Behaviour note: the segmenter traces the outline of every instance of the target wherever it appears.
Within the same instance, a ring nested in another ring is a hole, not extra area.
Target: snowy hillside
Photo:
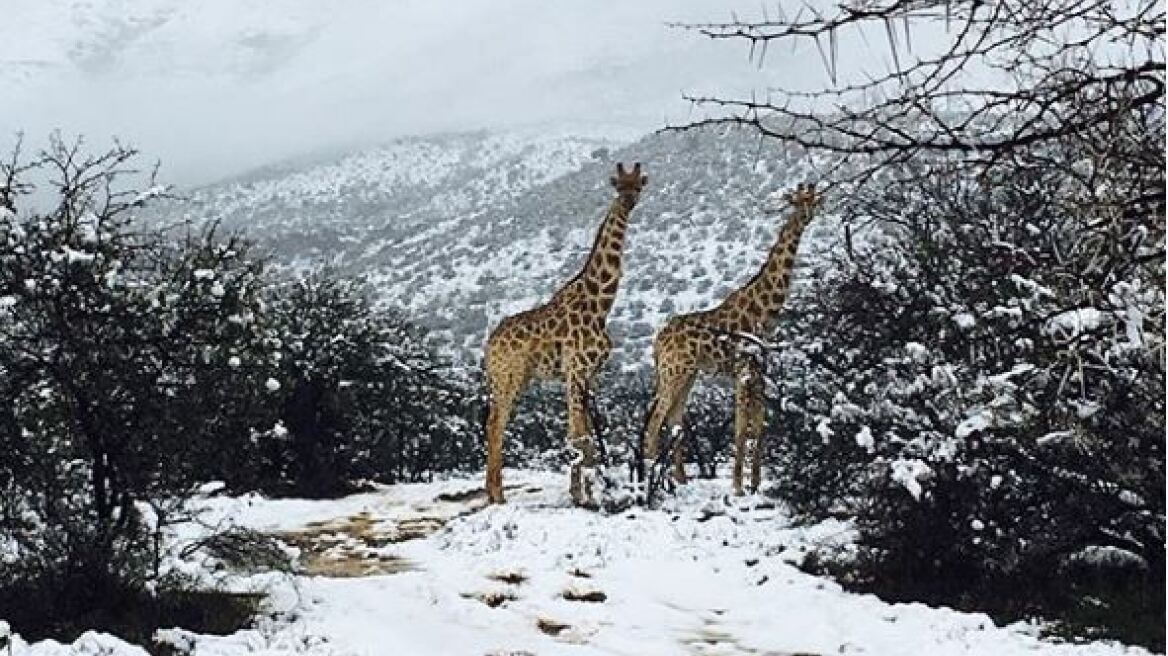
[[[699,655],[808,654],[950,655],[959,654],[1099,656],[1147,654],[1144,650],[1103,642],[1077,646],[1039,640],[1036,625],[995,626],[988,616],[914,604],[887,604],[872,596],[846,593],[835,583],[803,573],[794,566],[809,552],[846,552],[854,533],[847,524],[834,521],[799,527],[770,500],[758,497],[728,500],[725,481],[697,481],[660,510],[635,509],[610,517],[571,507],[562,474],[509,470],[506,480],[511,498],[509,505],[485,507],[477,478],[456,478],[432,484],[400,485],[332,501],[266,500],[257,496],[204,498],[201,522],[219,528],[233,522],[274,534],[299,547],[300,576],[219,572],[220,581],[239,590],[268,590],[270,615],[255,628],[220,637],[164,628],[156,639],[193,655],[358,656],[433,654]],[[28,646],[17,637],[11,656],[140,655],[144,652],[107,635],[88,633],[70,647],[47,641]],[[201,534],[189,524],[177,532],[173,546],[176,553]],[[215,571],[214,562],[202,561],[203,571]]]
[[[239,181],[200,190],[189,209],[193,216],[220,219],[274,246],[279,257],[289,261],[324,260],[370,275],[380,289],[384,303],[406,307],[414,320],[441,332],[457,352],[474,355],[488,331],[503,316],[544,300],[581,266],[612,194],[607,181],[615,161],[643,161],[651,180],[632,219],[625,251],[625,276],[610,325],[619,349],[630,362],[644,361],[652,333],[668,314],[706,307],[752,276],[774,239],[783,218],[766,212],[774,203],[767,197],[816,176],[809,162],[741,131],[654,134],[627,145],[597,138],[464,135],[412,139],[327,162],[270,170]],[[801,265],[832,243],[828,218],[813,224],[802,247]]]

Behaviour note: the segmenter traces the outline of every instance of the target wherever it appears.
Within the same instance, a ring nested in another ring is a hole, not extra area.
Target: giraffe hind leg
[[[694,376],[691,375],[683,382],[671,408],[667,414],[666,423],[670,431],[670,442],[672,454],[673,472],[673,478],[676,483],[683,484],[687,482],[687,476],[685,470],[685,463],[686,449],[684,428],[685,406],[694,382]]]
[[[669,451],[676,449],[681,445],[680,420],[684,413],[684,407],[695,372],[663,370],[659,370],[654,399],[649,410],[644,438],[644,460],[642,465],[646,487],[647,501],[651,502],[657,487],[665,483],[665,471],[667,463],[661,460],[670,454],[661,452],[660,436],[663,429],[669,429],[666,444]]]
[[[752,396],[750,411],[750,442],[751,470],[750,493],[756,493],[761,486],[762,463],[764,451],[765,408],[761,392],[756,391]]]
[[[762,400],[762,377],[756,366],[749,366],[739,369],[736,379],[735,400],[735,447],[732,483],[734,495],[743,495],[742,481],[744,465],[748,456],[748,444],[751,451],[753,488],[757,489],[759,473],[755,473],[755,469],[761,467],[760,455],[757,451],[761,433],[763,409]]]

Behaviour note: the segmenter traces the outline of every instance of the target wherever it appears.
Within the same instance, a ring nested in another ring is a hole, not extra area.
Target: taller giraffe
[[[748,440],[751,447],[751,491],[757,491],[761,476],[761,435],[765,419],[763,372],[757,359],[743,352],[744,340],[769,334],[788,295],[790,275],[801,236],[822,200],[812,184],[800,185],[785,198],[793,207],[761,270],[748,282],[713,309],[671,317],[656,337],[654,343],[656,378],[655,394],[647,414],[644,438],[644,456],[651,467],[659,455],[659,436],[664,425],[678,430],[684,417],[685,403],[697,375],[701,372],[733,377],[735,384],[735,459],[733,473],[734,494],[742,494],[742,470]],[[678,444],[673,447],[675,480],[685,481],[683,448]]]
[[[615,298],[622,271],[622,252],[629,216],[648,180],[637,162],[629,173],[618,162],[616,175],[610,180],[617,193],[606,214],[584,267],[542,306],[505,318],[489,336],[486,348],[485,366],[489,397],[486,427],[487,453],[486,491],[492,503],[503,503],[502,472],[502,455],[504,432],[517,398],[532,379],[562,379],[567,385],[568,441],[578,454],[571,467],[570,490],[573,500],[580,505],[593,505],[590,473],[595,464],[595,447],[587,405],[589,388],[596,374],[609,355],[612,344],[606,330],[606,320]]]

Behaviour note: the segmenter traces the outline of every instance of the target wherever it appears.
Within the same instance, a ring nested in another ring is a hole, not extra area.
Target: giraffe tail
[[[483,388],[479,396],[480,404],[479,416],[481,429],[481,444],[486,445],[486,441],[488,436],[488,424],[491,404],[490,381],[489,371],[487,373],[487,358],[485,353],[480,364],[480,369],[484,371],[483,382]]]

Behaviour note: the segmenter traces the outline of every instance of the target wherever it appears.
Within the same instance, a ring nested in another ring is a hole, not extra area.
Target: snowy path
[[[475,478],[405,486],[331,502],[230,500],[241,522],[275,533],[307,529],[341,544],[346,536],[330,529],[353,524],[347,518],[359,517],[360,544],[336,548],[354,558],[410,564],[394,573],[360,577],[300,576],[297,617],[263,641],[272,653],[290,653],[277,646],[291,642],[278,634],[292,631],[308,653],[381,654],[759,655],[798,654],[1144,654],[1115,644],[1066,645],[1039,641],[1021,628],[998,628],[985,616],[909,604],[891,605],[870,596],[845,593],[833,582],[804,574],[790,564],[808,545],[847,544],[848,526],[831,522],[808,528],[792,528],[779,510],[727,502],[725,481],[695,482],[664,511],[633,510],[611,517],[570,507],[561,475],[533,472],[508,472],[509,498],[505,506],[485,507]],[[207,639],[197,654],[230,654],[229,639]],[[427,526],[417,535],[401,535],[401,523]]]
[[[792,527],[783,513],[758,499],[729,500],[726,481],[695,481],[660,511],[634,509],[611,517],[570,507],[563,475],[524,471],[507,471],[508,504],[486,507],[476,479],[461,478],[430,484],[402,485],[332,501],[266,500],[256,497],[206,499],[208,519],[227,519],[284,537],[301,548],[301,563],[309,573],[293,578],[259,574],[242,581],[267,585],[277,616],[256,628],[222,638],[172,630],[171,638],[198,656],[288,655],[349,656],[509,655],[764,656],[804,654],[945,655],[949,654],[1107,656],[1148,652],[1109,643],[1070,645],[1037,640],[1031,627],[996,627],[986,616],[910,604],[886,604],[872,596],[847,593],[831,581],[802,573],[792,565],[808,548],[847,548],[852,534],[845,523],[829,522],[810,527]],[[111,655],[145,656],[145,652],[106,636],[90,634],[69,646],[16,644],[15,656]]]

